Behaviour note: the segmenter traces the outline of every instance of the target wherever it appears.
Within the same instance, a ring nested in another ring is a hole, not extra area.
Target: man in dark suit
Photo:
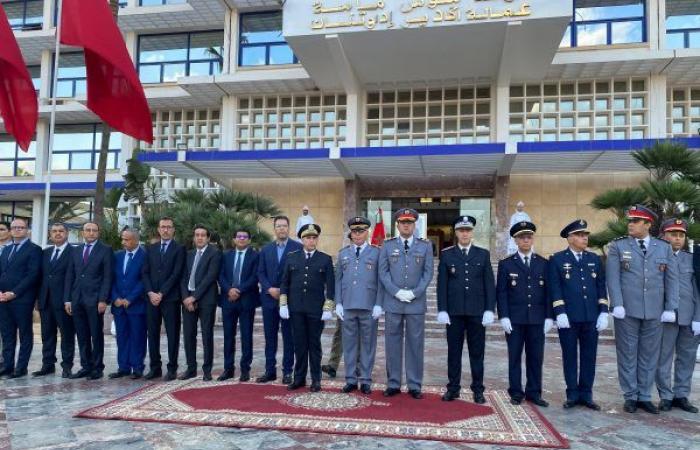
[[[187,363],[187,369],[178,379],[183,380],[195,377],[197,372],[196,352],[197,340],[197,320],[200,323],[204,354],[204,359],[202,367],[204,381],[210,381],[213,362],[213,330],[217,306],[218,290],[217,280],[220,271],[221,259],[221,251],[216,247],[209,244],[211,234],[209,229],[198,224],[194,229],[194,242],[195,248],[189,252],[184,272],[181,281],[181,288],[184,340]]]
[[[4,248],[12,242],[10,231],[10,222],[5,221],[0,221],[0,254]],[[0,368],[4,366],[4,362],[2,354],[3,352],[2,338],[0,332]]]
[[[62,378],[70,377],[74,359],[75,339],[75,330],[72,317],[67,314],[64,307],[64,295],[66,274],[70,264],[71,252],[75,249],[67,243],[68,233],[66,226],[61,223],[54,223],[50,229],[50,239],[53,245],[48,247],[43,251],[42,266],[42,279],[37,304],[41,321],[42,347],[42,366],[39,371],[33,372],[32,376],[42,376],[55,372],[57,336],[59,329],[61,334]]]
[[[185,248],[174,240],[175,226],[173,219],[166,217],[159,219],[158,230],[161,240],[147,247],[142,280],[147,297],[146,311],[148,335],[148,350],[150,362],[150,370],[144,377],[149,380],[162,376],[162,371],[160,349],[161,323],[165,324],[168,352],[168,359],[166,381],[170,381],[176,378],[180,340],[181,316],[181,307],[180,286],[185,260]]]
[[[67,313],[73,317],[80,353],[81,369],[70,377],[74,379],[86,377],[95,381],[103,376],[104,365],[103,361],[104,347],[103,325],[105,312],[109,301],[112,276],[112,264],[113,258],[112,249],[98,240],[100,231],[98,224],[91,222],[87,222],[83,225],[82,232],[84,243],[73,250],[71,254],[70,265],[66,277],[64,304]]]
[[[260,304],[258,278],[258,253],[250,247],[250,233],[244,229],[240,229],[235,232],[233,241],[234,249],[226,252],[224,256],[219,277],[219,283],[221,290],[219,305],[222,309],[222,316],[224,331],[224,372],[218,377],[218,381],[223,381],[234,377],[235,344],[237,324],[240,323],[241,342],[240,375],[240,382],[250,381],[250,371],[253,355],[253,327],[255,310]]]
[[[145,258],[145,253],[139,246],[140,237],[138,231],[131,229],[124,229],[121,234],[123,250],[116,253],[114,257],[113,272],[113,280],[111,294],[111,311],[114,318],[116,329],[118,370],[108,376],[112,379],[119,378],[130,375],[132,379],[138,379],[143,375],[146,346],[146,305],[142,280],[142,269]]]
[[[278,334],[281,327],[283,343],[283,357],[282,362],[283,384],[290,384],[292,380],[292,373],[294,362],[294,352],[291,323],[288,319],[281,319],[279,312],[280,286],[283,270],[287,256],[292,251],[299,250],[303,247],[299,242],[289,239],[289,219],[285,216],[276,216],[273,221],[274,231],[276,239],[261,249],[258,270],[258,277],[261,288],[261,299],[265,340],[265,374],[255,379],[258,384],[276,380],[276,357],[278,345]]]
[[[32,319],[41,267],[41,248],[28,239],[28,225],[26,221],[18,218],[11,222],[12,244],[5,247],[0,256],[0,331],[3,337],[4,346],[3,351],[4,367],[0,372],[0,376],[8,376],[14,378],[25,376],[33,345],[33,338]],[[20,343],[19,353],[15,364],[15,355],[18,332]]]

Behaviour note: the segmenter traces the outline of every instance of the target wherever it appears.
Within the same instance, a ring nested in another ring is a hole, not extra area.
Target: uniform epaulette
[[[298,253],[302,250],[298,249],[295,249],[297,250],[293,250],[289,252],[289,254]]]
[[[614,238],[613,241],[623,240],[627,238],[629,236],[619,236],[621,237]]]
[[[416,237],[417,240],[423,241],[427,241],[428,240],[421,237]]]
[[[394,240],[398,240],[399,238],[400,237],[397,236],[393,237],[387,240],[389,241]]]
[[[351,244],[349,244],[347,245],[340,250],[343,250],[347,249],[351,247]]]
[[[669,242],[662,239],[656,237],[652,237],[653,240],[654,238],[654,240],[662,242],[669,245],[671,244]]]
[[[378,245],[370,243],[369,245],[372,247],[378,248],[382,248]]]
[[[446,247],[441,250],[441,251],[445,252],[443,251],[446,251],[455,247],[453,244],[452,246]]]

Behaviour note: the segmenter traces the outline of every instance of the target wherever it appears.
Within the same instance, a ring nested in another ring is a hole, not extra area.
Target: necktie
[[[241,269],[242,262],[243,258],[243,253],[237,250],[236,254],[236,258],[234,266],[234,271],[233,275],[234,287],[238,287],[240,285]]]
[[[131,263],[133,259],[133,254],[132,252],[128,252],[127,254],[127,258],[126,263],[124,269],[125,276]]]
[[[462,248],[461,250],[463,255],[464,256],[466,257],[468,253],[466,248]]]
[[[408,252],[409,248],[408,240],[406,240],[408,239],[404,240],[404,248],[405,252]]]
[[[8,262],[10,262],[14,256],[20,244],[14,243],[12,248],[8,257]]]
[[[356,258],[359,258],[360,253],[361,249],[359,246],[357,247],[356,248]]]
[[[530,257],[526,256],[524,258],[524,263],[528,268],[530,267],[530,263],[529,258]]]
[[[83,257],[83,264],[86,265],[90,254],[90,249],[92,245],[93,244],[86,244],[84,248]]]
[[[161,255],[165,253],[166,251],[167,245],[166,243],[162,243],[161,245],[161,249],[160,251]]]
[[[581,260],[581,253],[577,252],[576,254],[575,252],[577,262],[580,262]]]
[[[306,258],[308,261],[311,257],[312,253],[308,252],[306,254]]]
[[[60,249],[58,248],[56,248],[52,258],[50,262],[53,264],[57,261],[60,251]]]
[[[200,260],[202,254],[202,250],[198,250],[196,253],[188,282],[188,290],[193,291],[196,289],[195,282],[195,277],[198,264]]]
[[[646,248],[644,240],[640,239],[639,241],[638,239],[639,245],[644,254],[646,254],[647,248]]]

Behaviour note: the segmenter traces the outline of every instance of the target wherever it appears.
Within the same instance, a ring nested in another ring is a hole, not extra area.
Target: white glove
[[[670,323],[674,323],[676,320],[676,315],[675,311],[664,311],[661,316],[660,320],[661,322]]]
[[[554,324],[554,322],[552,319],[548,318],[546,318],[544,324],[544,334],[546,335],[552,328]]]
[[[341,321],[344,320],[344,310],[343,305],[338,303],[335,307],[335,312],[337,316]]]
[[[408,293],[406,294],[408,301],[411,301],[415,299],[416,297],[412,290],[407,290],[404,292]]]
[[[378,320],[381,316],[383,314],[383,310],[381,306],[377,305],[376,304],[373,308],[372,313],[372,317],[374,320]]]
[[[447,312],[445,311],[440,311],[439,313],[438,311],[437,319],[438,323],[442,324],[449,325],[451,324],[449,316]]]
[[[493,324],[494,320],[494,313],[491,311],[487,310],[483,312],[482,321],[482,326],[487,326]]]
[[[402,302],[410,303],[411,300],[410,295],[411,297],[410,291],[402,289],[401,289],[396,293],[395,297]]]
[[[563,313],[559,314],[556,318],[557,323],[557,327],[560,329],[570,328],[570,325],[569,320],[567,314]]]
[[[597,332],[601,332],[608,328],[609,323],[609,319],[608,314],[609,313],[601,312],[598,317],[596,325]]]
[[[500,321],[502,327],[506,334],[510,334],[513,330],[512,325],[510,319],[506,317],[507,318],[501,318]]]
[[[323,311],[321,318],[322,321],[327,321],[332,319],[332,315],[331,311]]]
[[[290,316],[288,307],[286,306],[280,306],[280,311],[279,311],[281,319],[289,319]]]
[[[626,314],[625,312],[625,308],[622,306],[617,306],[613,308],[612,316],[617,319],[624,319]]]
[[[691,324],[691,328],[694,336],[700,336],[700,322],[694,321]]]

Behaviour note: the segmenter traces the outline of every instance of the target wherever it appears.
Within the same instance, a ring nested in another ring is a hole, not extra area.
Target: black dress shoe
[[[667,411],[671,411],[672,407],[672,403],[671,400],[662,399],[659,403],[658,410],[666,412]]]
[[[156,378],[160,378],[162,375],[162,370],[160,369],[156,369],[158,370],[151,370],[146,374],[145,379],[147,380],[151,380]]]
[[[448,390],[442,395],[441,400],[444,401],[452,401],[459,398],[460,395],[458,391],[450,391]]]
[[[322,372],[326,373],[330,378],[335,378],[337,374],[337,373],[336,369],[329,365],[322,365],[321,368]]]
[[[210,381],[212,380],[212,376],[210,372],[204,372],[203,375],[202,380],[205,381]]]
[[[659,414],[659,410],[652,402],[648,401],[637,401],[637,406],[643,410],[651,414]]]
[[[287,375],[283,375],[282,384],[288,385],[292,383],[293,382],[293,378],[291,374],[285,374]]]
[[[142,372],[133,372],[130,377],[133,380],[139,379],[144,376],[143,375]]]
[[[55,373],[55,366],[51,365],[49,366],[44,366],[39,370],[32,373],[32,376],[35,377],[44,376],[50,374]]]
[[[250,379],[250,373],[248,372],[242,372],[239,378],[239,382],[248,382]]]
[[[698,408],[692,405],[686,397],[682,397],[684,398],[674,398],[672,402],[672,405],[690,413],[698,413]]]
[[[108,378],[111,379],[116,379],[128,376],[131,374],[128,372],[122,371],[118,371],[108,375]]]
[[[310,387],[310,391],[313,392],[318,392],[321,390],[321,386],[320,382],[316,381],[315,381],[311,383]]]
[[[478,404],[482,404],[486,403],[485,397],[484,397],[483,393],[474,393],[473,396],[474,402]]]
[[[386,397],[391,397],[400,394],[400,392],[401,392],[399,388],[386,388],[383,392],[383,396]]]
[[[268,374],[266,374],[259,377],[255,380],[257,384],[258,383],[265,383],[276,380],[277,379],[276,375]]]
[[[217,379],[217,381],[224,381],[233,378],[234,374],[233,370],[229,369],[225,369],[220,375]]]
[[[538,406],[543,407],[548,407],[549,405],[549,403],[540,397],[536,397],[531,398],[528,398],[527,400],[532,403]]]
[[[413,389],[408,392],[411,397],[418,400],[423,398],[423,395],[420,390],[414,389]]]
[[[372,393],[371,386],[368,384],[361,384],[360,389],[360,391],[364,394],[368,395]]]
[[[287,390],[295,390],[300,388],[306,385],[305,381],[301,380],[297,381],[295,381],[291,383],[287,386]]]
[[[16,378],[20,378],[26,376],[28,373],[27,369],[19,369],[21,370],[16,370],[8,377],[12,379]]]
[[[72,369],[63,369],[62,374],[62,378],[71,378],[72,373],[71,370]]]
[[[572,400],[568,400],[563,403],[563,408],[565,409],[569,409],[573,408],[579,404],[579,402]]]
[[[511,397],[510,402],[513,405],[521,405],[523,401],[523,398]]]
[[[85,369],[80,369],[79,371],[75,373],[70,376],[70,379],[78,379],[86,377],[90,375],[90,371],[89,371]]]
[[[97,380],[103,377],[103,372],[101,371],[94,371],[88,375],[87,378],[89,380]]]
[[[3,369],[1,370],[0,371],[0,377],[4,376],[8,376],[12,375],[12,374],[14,370],[12,369]]]
[[[347,383],[342,389],[342,392],[345,393],[349,393],[354,391],[358,389],[358,385],[356,384]]]
[[[196,377],[196,371],[192,370],[187,370],[178,377],[179,380],[187,380]]]
[[[596,411],[600,411],[601,409],[600,405],[595,402],[591,400],[592,401],[581,401],[580,404],[589,409]]]
[[[624,404],[623,409],[625,412],[632,413],[636,413],[637,409],[637,402],[633,400],[626,400]]]
[[[177,376],[176,372],[172,371],[168,371],[164,378],[164,381],[172,381],[176,379],[177,377]]]

